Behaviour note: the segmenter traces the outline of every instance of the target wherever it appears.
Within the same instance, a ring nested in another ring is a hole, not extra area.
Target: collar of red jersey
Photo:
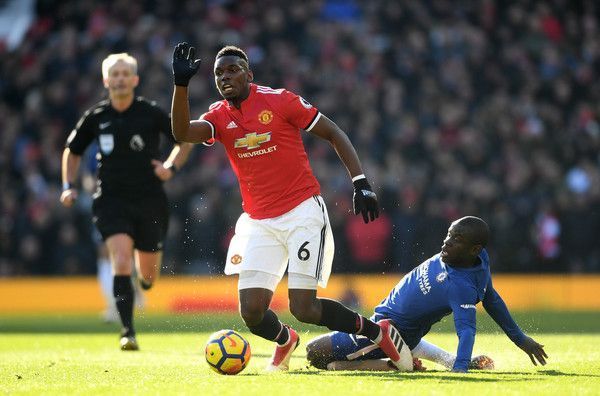
[[[243,106],[243,103],[247,100],[251,98],[255,93],[257,88],[257,85],[253,83],[250,83],[250,92],[247,98],[243,100],[241,106]],[[231,102],[225,99],[223,99],[226,105],[229,109],[237,109],[235,106],[231,104]]]

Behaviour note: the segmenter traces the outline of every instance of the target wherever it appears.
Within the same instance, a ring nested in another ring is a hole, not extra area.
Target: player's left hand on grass
[[[364,178],[353,181],[354,188],[353,199],[353,210],[355,215],[361,213],[364,221],[366,223],[373,221],[379,216],[379,208],[377,198],[366,178]]]
[[[495,368],[494,363],[494,361],[489,357],[485,355],[478,355],[480,356],[473,357],[469,365],[469,369],[478,370],[492,370]]]
[[[528,354],[533,364],[536,365],[538,361],[542,365],[546,365],[546,358],[549,358],[544,350],[544,346],[538,343],[530,337],[526,336],[526,338],[517,346],[520,348],[526,353]]]

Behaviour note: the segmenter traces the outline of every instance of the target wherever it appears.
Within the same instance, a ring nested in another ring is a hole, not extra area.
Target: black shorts
[[[129,198],[103,192],[100,196],[95,197],[92,207],[94,223],[102,236],[103,240],[115,234],[124,233],[132,237],[135,249],[142,251],[153,252],[163,250],[163,242],[167,231],[169,218],[167,198],[164,191],[160,190],[137,198]]]

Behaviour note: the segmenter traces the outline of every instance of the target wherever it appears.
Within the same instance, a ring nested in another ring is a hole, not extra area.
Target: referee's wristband
[[[73,188],[72,184],[69,182],[63,182],[62,186],[62,190],[65,191]]]

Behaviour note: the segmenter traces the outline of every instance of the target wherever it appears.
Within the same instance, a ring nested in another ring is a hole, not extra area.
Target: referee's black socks
[[[123,329],[121,336],[129,337],[136,335],[133,326],[134,290],[132,284],[130,275],[115,275],[113,285],[113,294],[115,298],[116,306],[118,312],[122,323]]]

